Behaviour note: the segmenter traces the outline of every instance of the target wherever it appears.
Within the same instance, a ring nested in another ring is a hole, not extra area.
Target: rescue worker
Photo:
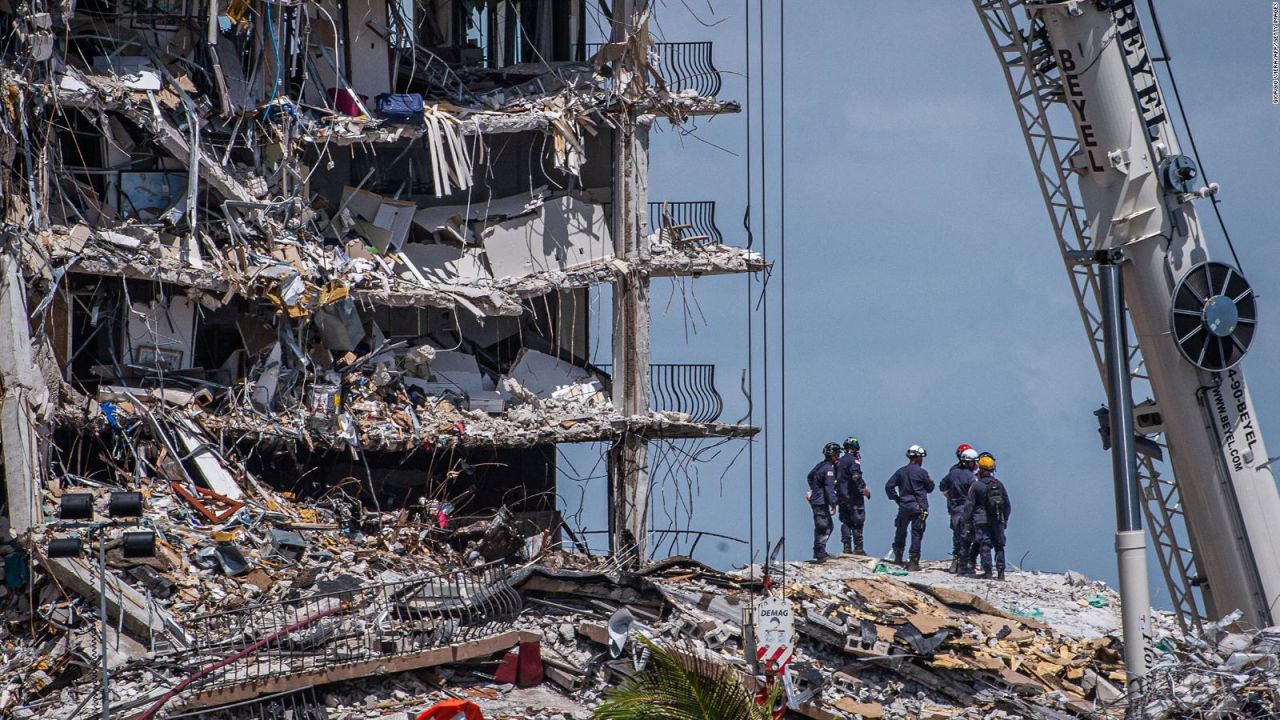
[[[814,517],[814,562],[821,563],[831,557],[826,551],[826,546],[833,530],[833,513],[837,500],[835,481],[838,460],[841,450],[840,444],[829,442],[823,448],[824,459],[814,466],[807,477],[809,490],[806,494],[806,500],[810,503]]]
[[[963,513],[966,504],[969,487],[975,480],[974,472],[977,468],[978,453],[965,443],[957,448],[957,462],[938,485],[946,498],[953,539],[952,563],[947,571],[953,573],[962,573],[966,570],[972,535],[972,530],[964,520]]]
[[[836,486],[842,543],[844,554],[865,555],[863,543],[863,531],[865,520],[865,509],[864,500],[870,497],[870,491],[866,486],[860,464],[860,443],[856,437],[847,437],[843,444],[844,453],[837,462]]]
[[[1005,532],[1011,511],[1011,505],[1007,491],[1003,483],[995,477],[996,460],[989,454],[984,454],[978,458],[978,477],[970,486],[964,512],[965,518],[973,523],[976,536],[976,554],[981,555],[982,574],[977,577],[988,579],[992,578],[992,552],[994,549],[994,565],[997,579],[1005,580]]]
[[[886,496],[898,505],[893,546],[894,563],[901,564],[908,527],[912,530],[909,561],[905,567],[909,570],[920,570],[919,557],[928,514],[928,494],[935,489],[934,481],[922,466],[922,462],[927,453],[920,445],[911,445],[906,452],[908,464],[897,470],[885,485]]]
[[[976,530],[970,520],[967,525],[971,540],[966,557],[966,562],[967,574],[976,574],[976,570],[980,547],[976,534]],[[985,451],[980,453],[978,460],[980,465],[984,458],[991,458],[994,463],[994,458],[991,453]],[[966,508],[968,501],[967,496],[966,499]],[[977,478],[975,473],[975,483]]]

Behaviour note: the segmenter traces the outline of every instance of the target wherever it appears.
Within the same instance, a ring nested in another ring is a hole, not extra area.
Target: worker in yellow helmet
[[[976,535],[973,553],[980,556],[983,573],[977,577],[991,579],[993,567],[992,556],[993,550],[996,579],[1003,580],[1005,576],[1005,532],[1011,511],[1009,496],[1003,483],[995,477],[996,461],[990,453],[984,453],[978,457],[978,477],[969,488],[964,513],[965,520],[972,523]]]

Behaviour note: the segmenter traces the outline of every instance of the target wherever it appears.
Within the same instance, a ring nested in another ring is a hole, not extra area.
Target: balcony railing
[[[692,42],[657,43],[655,47],[658,58],[658,73],[673,92],[692,90],[700,97],[716,97],[721,88],[722,82],[720,74],[713,64],[711,41]],[[591,59],[604,45],[600,43],[590,43],[585,45],[585,59]]]
[[[649,202],[649,229],[658,233],[663,240],[677,246],[723,244],[723,238],[715,222],[715,213],[716,203],[712,201],[684,201],[680,202]]]
[[[650,406],[651,410],[677,412],[689,415],[692,421],[704,423],[717,421],[723,410],[723,401],[715,386],[715,364],[650,364]],[[612,365],[601,365],[601,370],[612,375]]]
[[[317,720],[329,717],[328,708],[320,697],[314,686],[267,696],[250,701],[235,703],[228,706],[200,709],[173,715],[165,715],[165,720],[284,720],[288,718],[295,718],[301,720]]]
[[[178,662],[194,667],[244,652],[244,656],[201,678],[194,687],[203,690],[263,682],[279,676],[318,672],[334,666],[373,661],[382,662],[508,631],[521,608],[521,599],[499,567],[478,569],[318,593],[299,599],[259,605],[193,618],[183,624],[195,643],[174,653]]]

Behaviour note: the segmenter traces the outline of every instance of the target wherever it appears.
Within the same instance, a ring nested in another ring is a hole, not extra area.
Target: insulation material
[[[175,422],[174,429],[181,442],[186,453],[190,454],[193,462],[201,477],[211,490],[228,499],[239,500],[243,497],[243,492],[234,478],[222,464],[218,456],[204,439],[200,430],[187,419],[179,419]]]
[[[429,394],[463,394],[471,401],[471,409],[493,412],[501,412],[504,406],[502,395],[497,391],[494,382],[481,372],[475,356],[457,351],[437,351],[430,363],[430,380],[426,381],[410,378],[403,378],[405,383],[423,390]]]
[[[365,335],[361,319],[354,303],[350,298],[344,298],[337,302],[324,307],[315,312],[314,321],[325,347],[329,350],[339,353],[353,351]]]
[[[527,214],[538,210],[549,193],[544,185],[528,193],[477,201],[464,205],[447,205],[421,208],[415,213],[414,222],[417,227],[436,236],[438,241],[453,241],[468,244],[479,244],[481,240],[470,226],[473,221],[501,219]]]
[[[416,203],[385,198],[375,193],[356,189],[349,186],[343,189],[342,206],[361,222],[356,225],[367,230],[368,227],[377,228],[375,232],[365,232],[371,244],[384,253],[398,252],[408,236],[418,209]]]
[[[127,356],[123,361],[146,368],[171,372],[192,367],[193,346],[195,335],[195,304],[184,296],[170,298],[165,302],[159,299],[146,303],[135,302],[131,305],[127,319],[125,345]]]
[[[372,97],[391,91],[390,60],[390,45],[384,37],[367,26],[368,21],[383,21],[386,16],[386,4],[375,0],[351,0],[346,3],[347,25],[350,29],[350,67],[345,69],[349,71],[353,89],[361,95]]]
[[[594,372],[543,353],[526,348],[521,350],[507,377],[525,390],[540,398],[567,399],[581,399],[603,392],[603,384]]]
[[[495,278],[518,277],[541,271],[562,271],[614,257],[614,250],[605,207],[567,194],[547,200],[533,213],[512,218],[488,227],[484,234],[484,247]]]
[[[162,87],[160,76],[149,59],[144,57],[120,56],[110,57],[100,56],[93,59],[93,66],[95,71],[108,75],[113,75],[118,82],[133,90],[148,91],[159,91]]]
[[[481,260],[481,253],[472,249],[462,249],[447,245],[435,244],[407,243],[402,250],[403,257],[417,269],[419,274],[426,279],[444,283],[469,282],[492,276]]]

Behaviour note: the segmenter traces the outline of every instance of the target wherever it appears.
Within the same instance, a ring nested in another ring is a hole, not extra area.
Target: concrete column
[[[0,251],[0,340],[0,388],[4,394],[0,405],[0,445],[3,455],[8,511],[12,534],[21,537],[41,520],[39,497],[41,467],[38,460],[38,420],[36,410],[45,408],[49,391],[34,363],[30,337],[25,288],[15,258],[10,251]]]
[[[645,226],[647,215],[648,124],[629,107],[620,113],[613,143],[613,235],[616,255],[630,263],[633,270],[613,285],[612,351],[613,359],[613,403],[626,416],[647,412],[649,404],[649,278],[638,271],[650,256]],[[647,560],[649,478],[646,440],[628,432],[609,450],[610,553],[639,561]],[[647,19],[647,0],[620,0],[615,4],[613,42],[621,41]]]

